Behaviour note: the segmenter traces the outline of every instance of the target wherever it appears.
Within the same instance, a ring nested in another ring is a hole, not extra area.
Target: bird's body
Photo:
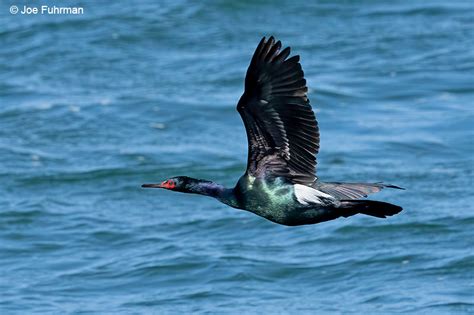
[[[248,156],[247,169],[234,188],[229,189],[213,182],[181,176],[172,178],[160,184],[146,184],[142,187],[163,188],[176,191],[211,196],[232,207],[249,211],[276,223],[292,226],[317,223],[360,213],[382,218],[401,212],[401,207],[383,202],[359,199],[386,187],[400,188],[394,185],[355,183],[325,183],[316,178],[316,155],[319,150],[319,128],[314,114],[308,100],[306,83],[299,61],[299,56],[288,58],[291,49],[287,48],[280,51],[281,44],[271,37],[267,40],[262,39],[253,56],[245,80],[245,90],[237,106],[246,128],[248,141]]]
[[[243,175],[240,179],[234,189],[234,193],[240,201],[238,205],[238,209],[245,209],[276,223],[287,224],[290,212],[300,206],[295,200],[294,189],[292,185],[288,183],[282,178],[276,178],[268,180],[247,175]]]

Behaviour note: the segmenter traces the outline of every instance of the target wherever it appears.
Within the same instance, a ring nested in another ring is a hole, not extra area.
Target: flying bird
[[[348,217],[359,213],[380,218],[384,218],[399,213],[403,208],[386,202],[360,199],[370,194],[378,192],[384,188],[401,188],[396,186],[379,183],[359,183],[321,182],[316,175],[316,156],[319,150],[320,135],[317,120],[308,99],[306,82],[298,54],[290,57],[290,47],[282,48],[281,42],[271,37],[267,40],[264,36],[255,50],[246,74],[244,92],[237,105],[237,110],[241,116],[247,133],[248,145],[247,169],[234,188],[227,188],[214,182],[182,176],[170,178],[159,184],[145,184],[141,187],[160,188],[179,192],[199,194],[212,197],[231,207],[248,211],[279,224],[290,226],[313,224],[342,217]]]

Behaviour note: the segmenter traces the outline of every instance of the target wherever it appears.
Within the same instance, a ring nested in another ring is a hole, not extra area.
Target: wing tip
[[[396,189],[403,190],[407,190],[404,188],[399,186],[388,184],[387,185],[383,185],[385,186],[383,187]]]
[[[255,52],[254,57],[258,60],[264,59],[267,62],[273,62],[277,61],[281,62],[286,61],[285,59],[290,55],[291,51],[291,47],[288,46],[283,49],[281,49],[283,46],[281,40],[277,40],[273,35],[270,35],[267,40],[267,36],[263,36],[260,41]],[[299,62],[299,55],[298,55],[296,62]],[[271,54],[274,56],[267,56]]]

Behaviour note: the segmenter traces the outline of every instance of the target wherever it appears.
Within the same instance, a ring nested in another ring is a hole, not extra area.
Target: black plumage
[[[248,141],[248,157],[247,174],[254,176],[283,176],[293,183],[312,185],[316,180],[316,155],[319,149],[319,132],[318,125],[308,99],[306,82],[303,71],[299,62],[299,56],[294,56],[288,59],[290,48],[286,48],[281,51],[281,42],[271,37],[266,41],[264,37],[260,42],[252,58],[245,80],[245,90],[237,105],[237,109],[243,120],[247,131]]]
[[[282,49],[281,42],[271,37],[267,40],[264,36],[257,47],[248,68],[245,80],[245,90],[237,105],[237,110],[241,116],[247,132],[248,146],[248,158],[246,172],[239,180],[234,188],[229,189],[210,181],[194,179],[186,176],[173,177],[159,184],[146,184],[142,187],[162,188],[180,192],[200,194],[213,197],[232,207],[249,211],[279,224],[290,225],[312,224],[330,220],[340,217],[348,217],[359,213],[382,218],[401,212],[401,207],[384,202],[359,199],[386,188],[401,188],[396,186],[379,183],[358,183],[322,182],[316,176],[316,156],[319,151],[319,142],[320,138],[317,120],[308,100],[306,83],[299,56],[290,57],[290,47]]]

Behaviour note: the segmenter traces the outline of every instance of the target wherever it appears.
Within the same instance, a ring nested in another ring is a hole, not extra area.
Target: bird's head
[[[178,177],[173,177],[166,180],[158,184],[143,184],[142,187],[147,188],[159,188],[176,191],[181,192],[187,192],[189,189],[188,185],[190,182],[190,178],[185,176],[176,176]]]

